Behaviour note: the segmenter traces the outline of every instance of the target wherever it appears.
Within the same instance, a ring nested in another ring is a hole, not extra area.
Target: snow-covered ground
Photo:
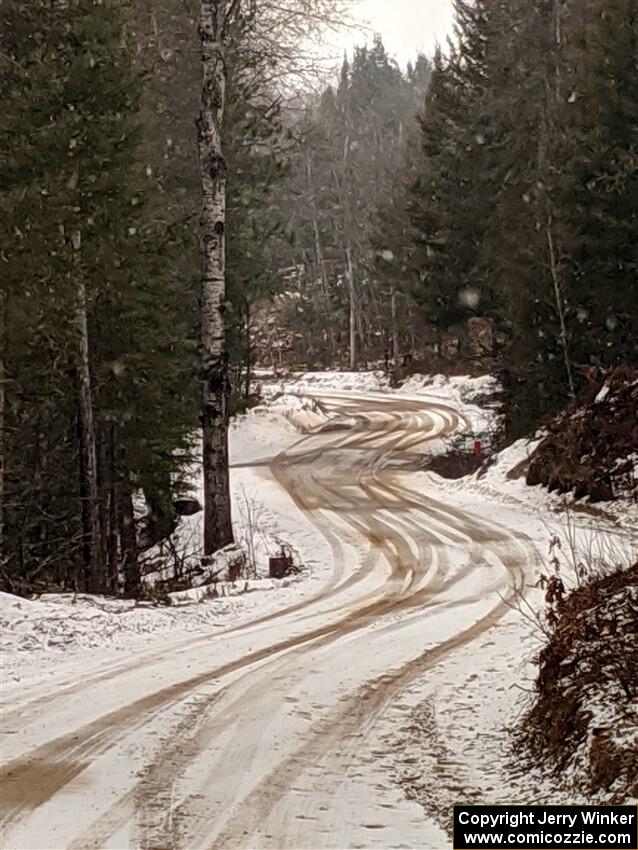
[[[310,522],[278,487],[271,486],[259,464],[300,437],[282,411],[263,411],[239,418],[232,426],[230,437],[231,463],[236,464],[232,476],[236,538],[245,545],[249,537],[258,559],[258,580],[218,583],[218,598],[209,598],[204,587],[190,593],[173,593],[171,607],[156,606],[151,603],[69,594],[53,594],[31,601],[0,592],[0,627],[2,638],[4,693],[23,688],[28,680],[73,673],[99,648],[107,665],[126,655],[152,649],[166,635],[186,642],[189,638],[243,623],[294,604],[315,593],[330,574],[332,550]],[[302,566],[302,574],[281,580],[267,579],[267,554],[276,554],[281,541],[292,545],[296,563]],[[201,514],[183,518],[172,542],[196,560],[200,558]],[[200,478],[195,470],[193,478],[193,495],[202,499]]]
[[[636,510],[635,503],[620,499],[616,501],[591,504],[587,498],[575,500],[570,495],[551,493],[542,485],[530,486],[525,483],[526,464],[544,436],[540,433],[533,439],[520,439],[502,451],[492,465],[457,483],[456,488],[460,491],[470,489],[486,498],[518,506],[528,511],[540,510],[547,515],[569,512],[588,518],[590,527],[597,528],[596,518],[602,521],[598,526],[605,531],[610,524],[614,524],[630,533],[634,531]]]
[[[261,387],[264,400],[279,409],[283,407],[291,411],[293,424],[306,425],[303,419],[297,419],[296,412],[314,410],[308,399],[324,393],[387,393],[407,397],[415,397],[452,406],[464,415],[466,421],[460,432],[478,436],[491,433],[497,424],[498,415],[496,410],[478,403],[493,395],[499,388],[496,379],[488,375],[479,377],[431,375],[414,375],[405,380],[399,388],[392,390],[385,372],[324,372],[298,373],[281,380],[270,380]],[[311,427],[320,423],[310,418],[307,424]]]
[[[532,704],[538,652],[547,640],[537,620],[545,609],[544,593],[529,575],[523,598],[512,599],[510,612],[475,642],[463,647],[410,685],[379,724],[384,764],[410,799],[416,799],[443,830],[450,830],[450,808],[453,800],[486,805],[608,803],[614,794],[602,793],[595,799],[575,790],[573,772],[556,779],[520,763],[513,751],[515,725]],[[556,514],[556,504],[542,488],[530,488],[534,493],[525,492],[525,485],[504,478],[502,468],[493,470],[487,485],[477,486],[474,475],[453,483],[430,474],[429,488],[444,489],[446,502],[476,516],[498,516],[499,522],[533,542],[537,553],[533,574],[551,574],[550,556],[560,559],[561,575],[567,588],[577,587],[576,566],[579,561],[595,568],[633,564],[638,556],[638,536],[634,529],[579,513]],[[509,456],[520,462],[520,448]]]
[[[575,512],[563,527],[546,493],[507,476],[529,449],[520,443],[485,474],[451,482],[419,469],[418,458],[464,432],[468,439],[489,436],[498,413],[476,403],[495,389],[493,379],[412,377],[399,391],[390,390],[381,374],[317,373],[266,385],[262,405],[236,420],[231,430],[231,472],[238,540],[253,539],[260,578],[219,587],[225,595],[178,594],[169,609],[82,596],[29,601],[2,595],[4,771],[5,791],[4,848],[241,847],[416,847],[447,848],[450,802],[555,802],[569,799],[544,778],[521,774],[512,762],[505,733],[527,700],[539,638],[528,616],[542,604],[534,579],[547,560],[550,539],[559,532],[585,555],[602,535],[616,547],[632,547],[631,534],[599,517]],[[267,555],[282,542],[291,544],[304,568],[301,577],[278,582],[263,578]],[[197,515],[182,524],[183,541],[200,533]]]

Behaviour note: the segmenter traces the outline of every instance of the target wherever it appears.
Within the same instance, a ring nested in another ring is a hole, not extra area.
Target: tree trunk
[[[209,554],[233,541],[228,460],[228,431],[230,390],[228,372],[228,361],[225,343],[225,244],[226,166],[222,146],[222,130],[225,104],[226,70],[222,28],[224,24],[223,0],[201,0],[199,27],[202,49],[203,77],[200,114],[197,123],[200,170],[202,186],[201,235],[202,276],[201,297],[201,339],[203,390],[202,428],[203,433],[204,523],[204,553]]]
[[[356,314],[357,308],[352,257],[352,253],[349,245],[346,249],[347,267],[347,276],[349,300],[349,366],[352,371],[356,370],[358,361],[357,348],[357,341]]]
[[[121,500],[121,482],[118,467],[118,450],[117,443],[119,435],[114,425],[111,424],[107,431],[108,437],[108,455],[107,460],[108,466],[109,494],[108,509],[108,537],[105,532],[108,556],[107,563],[109,585],[112,593],[117,594],[120,588],[120,568],[122,555],[121,548],[121,541],[119,533],[119,515]]]
[[[559,252],[554,235],[554,220],[550,195],[546,192],[545,198],[546,208],[545,212],[546,218],[544,225],[555,304],[560,326],[560,342],[563,354],[563,359],[570,397],[575,398],[575,387],[570,354],[563,295],[560,279]],[[545,94],[542,151],[540,162],[540,173],[542,181],[547,183],[547,160],[552,134],[553,118],[561,100],[560,93],[560,70],[559,53],[562,43],[561,18],[562,9],[560,0],[553,0],[552,11],[552,35],[554,42],[554,52],[555,60],[554,67],[555,89],[552,94],[549,80],[546,71],[544,76]]]
[[[315,249],[316,259],[320,272],[320,277],[322,285],[322,292],[326,312],[327,328],[327,337],[329,341],[329,355],[331,362],[334,357],[335,350],[335,346],[333,322],[331,312],[331,306],[329,289],[329,285],[322,248],[318,223],[316,218],[313,214],[313,229],[315,240]]]
[[[546,227],[546,234],[555,302],[560,324],[560,340],[563,353],[563,359],[571,399],[575,397],[575,388],[572,369],[562,293],[560,285],[556,253],[552,231],[552,218],[551,211],[548,210],[548,215]]]
[[[315,249],[316,263],[320,273],[320,278],[322,285],[322,292],[325,303],[327,326],[327,337],[329,341],[329,358],[331,363],[334,358],[335,352],[335,344],[333,322],[331,312],[331,305],[328,279],[317,217],[316,196],[314,185],[314,180],[310,160],[307,160],[307,169],[308,187],[312,202],[312,220],[315,245]]]
[[[118,508],[120,545],[124,580],[124,595],[129,598],[138,597],[141,583],[134,516],[133,497],[133,490],[130,480],[130,474],[125,461],[121,460],[119,466],[120,483],[118,488],[119,498]]]
[[[346,257],[346,277],[348,286],[349,308],[349,366],[352,371],[356,370],[358,361],[357,342],[357,302],[355,286],[351,236],[352,228],[352,212],[350,207],[351,195],[351,184],[349,166],[350,138],[348,129],[349,123],[349,114],[346,107],[344,114],[344,120],[346,131],[343,149],[342,172],[341,188],[344,219],[344,234]],[[361,333],[358,338],[362,339]]]
[[[247,403],[250,398],[250,394],[252,374],[252,354],[251,331],[251,327],[250,322],[251,318],[250,311],[250,304],[248,300],[245,301],[245,335],[246,355],[245,388],[245,399]]]
[[[80,235],[77,231],[72,237],[72,243],[75,254],[75,266],[77,277],[75,320],[79,340],[77,364],[79,415],[81,449],[83,458],[84,490],[86,500],[85,523],[85,534],[89,556],[87,575],[89,592],[100,592],[103,588],[104,573],[102,559],[101,533],[98,488],[96,441],[90,372],[86,288],[79,263]]]
[[[117,483],[112,461],[113,443],[112,431],[114,426],[106,424],[96,428],[96,450],[98,462],[99,508],[104,578],[103,590],[109,594],[117,594],[118,587],[117,576],[118,542],[117,537],[117,527],[114,521],[115,504]]]
[[[396,289],[393,285],[390,299],[391,309],[391,339],[392,361],[391,381],[394,386],[398,383],[398,368],[399,346],[399,339],[397,321]]]
[[[0,564],[2,560],[4,549],[4,483],[6,471],[5,466],[5,367],[4,363],[5,343],[5,293],[0,290]]]

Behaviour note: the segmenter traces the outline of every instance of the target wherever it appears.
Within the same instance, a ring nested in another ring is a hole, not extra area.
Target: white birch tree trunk
[[[204,553],[209,554],[233,541],[228,461],[229,383],[227,355],[225,341],[225,249],[226,167],[222,145],[222,132],[225,104],[226,74],[223,32],[228,12],[226,0],[201,0],[199,27],[202,51],[203,76],[200,114],[197,122],[200,171],[202,187],[201,232],[202,281],[201,286],[201,345],[203,388],[202,428],[203,439],[204,517]]]

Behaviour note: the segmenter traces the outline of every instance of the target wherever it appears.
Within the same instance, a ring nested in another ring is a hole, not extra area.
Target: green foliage
[[[138,116],[143,82],[132,65],[131,49],[124,36],[122,10],[118,3],[96,4],[87,0],[61,5],[33,0],[13,3],[2,13],[6,38],[2,68],[2,149],[9,153],[0,170],[0,215],[7,224],[0,239],[5,295],[4,361],[7,375],[5,445],[5,571],[23,579],[37,576],[68,586],[83,586],[89,568],[84,551],[82,474],[78,438],[77,383],[78,332],[73,319],[78,280],[83,279],[87,289],[89,352],[98,447],[100,499],[110,576],[101,576],[97,584],[116,590],[121,549],[122,500],[132,487],[143,486],[147,496],[178,479],[182,460],[176,460],[176,450],[186,448],[188,435],[195,423],[194,344],[188,339],[196,305],[171,272],[171,263],[184,244],[184,229],[164,219],[139,159],[141,135]]]
[[[224,146],[228,176],[227,193],[226,292],[229,309],[227,315],[227,349],[234,374],[235,406],[244,406],[250,394],[250,377],[253,358],[250,339],[251,308],[261,299],[271,297],[281,285],[278,273],[282,259],[281,248],[285,235],[286,220],[281,199],[281,188],[288,175],[290,159],[296,144],[293,134],[285,125],[282,116],[281,97],[270,84],[262,82],[268,75],[261,66],[267,60],[240,52],[230,57],[227,66],[227,106],[224,125]]]
[[[227,307],[225,315],[234,404],[244,404],[253,358],[246,323],[252,321],[253,306],[282,286],[277,270],[286,265],[284,230],[287,224],[283,199],[291,150],[294,146],[276,80],[281,69],[270,64],[281,58],[276,45],[259,50],[251,37],[230,39],[226,59],[227,88],[223,136],[224,155],[227,163],[226,290]],[[198,1],[185,0],[136,0],[132,7],[129,27],[134,38],[137,62],[144,71],[144,88],[140,118],[144,129],[142,151],[168,217],[186,223],[194,236],[171,264],[189,299],[200,290],[200,261],[196,232],[200,211],[201,191],[195,120],[200,108],[201,72],[201,49],[197,29]],[[193,318],[192,334],[199,334],[197,317]]]
[[[568,55],[570,66],[564,92],[567,101],[561,118],[574,151],[559,189],[560,201],[574,210],[572,242],[568,266],[567,296],[576,361],[610,367],[620,363],[638,362],[638,155],[638,12],[632,0],[612,0],[604,4],[594,1],[585,13],[570,21],[575,36]]]
[[[502,127],[495,120],[493,99],[502,85],[493,45],[507,30],[499,3],[457,1],[455,5],[457,17],[456,38],[446,55],[436,52],[431,82],[420,117],[421,145],[418,173],[410,191],[409,212],[415,235],[413,266],[421,283],[416,294],[430,322],[442,330],[474,314],[497,316],[499,300],[491,270],[486,267],[483,250],[504,171],[496,156],[503,151]],[[475,294],[475,298],[466,298],[468,292]]]
[[[511,340],[502,358],[510,435],[525,433],[542,417],[560,408],[583,381],[578,367],[632,364],[637,360],[638,275],[636,250],[638,185],[637,120],[637,18],[634,0],[595,1],[582,8],[558,2],[511,0],[495,2],[456,0],[457,39],[445,56],[438,54],[421,119],[421,149],[409,199],[410,245],[406,253],[420,282],[415,293],[428,320],[442,330],[476,312],[493,318]],[[469,303],[461,295],[469,290],[481,296]]]

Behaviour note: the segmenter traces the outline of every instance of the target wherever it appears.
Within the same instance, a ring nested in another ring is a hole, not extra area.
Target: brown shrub
[[[638,453],[638,370],[618,369],[608,375],[604,382],[592,386],[549,426],[549,434],[539,445],[531,458],[526,479],[529,485],[543,484],[551,491],[572,492],[577,499],[587,496],[593,501],[611,500],[624,492],[638,499],[638,487],[633,475],[635,458]]]
[[[538,656],[539,670],[536,685],[537,694],[533,705],[522,721],[520,751],[560,774],[572,765],[580,752],[588,766],[580,781],[591,793],[610,788],[616,783],[629,790],[635,785],[638,774],[638,736],[629,734],[623,744],[623,733],[638,731],[638,562],[633,567],[590,580],[558,602],[550,639]]]

